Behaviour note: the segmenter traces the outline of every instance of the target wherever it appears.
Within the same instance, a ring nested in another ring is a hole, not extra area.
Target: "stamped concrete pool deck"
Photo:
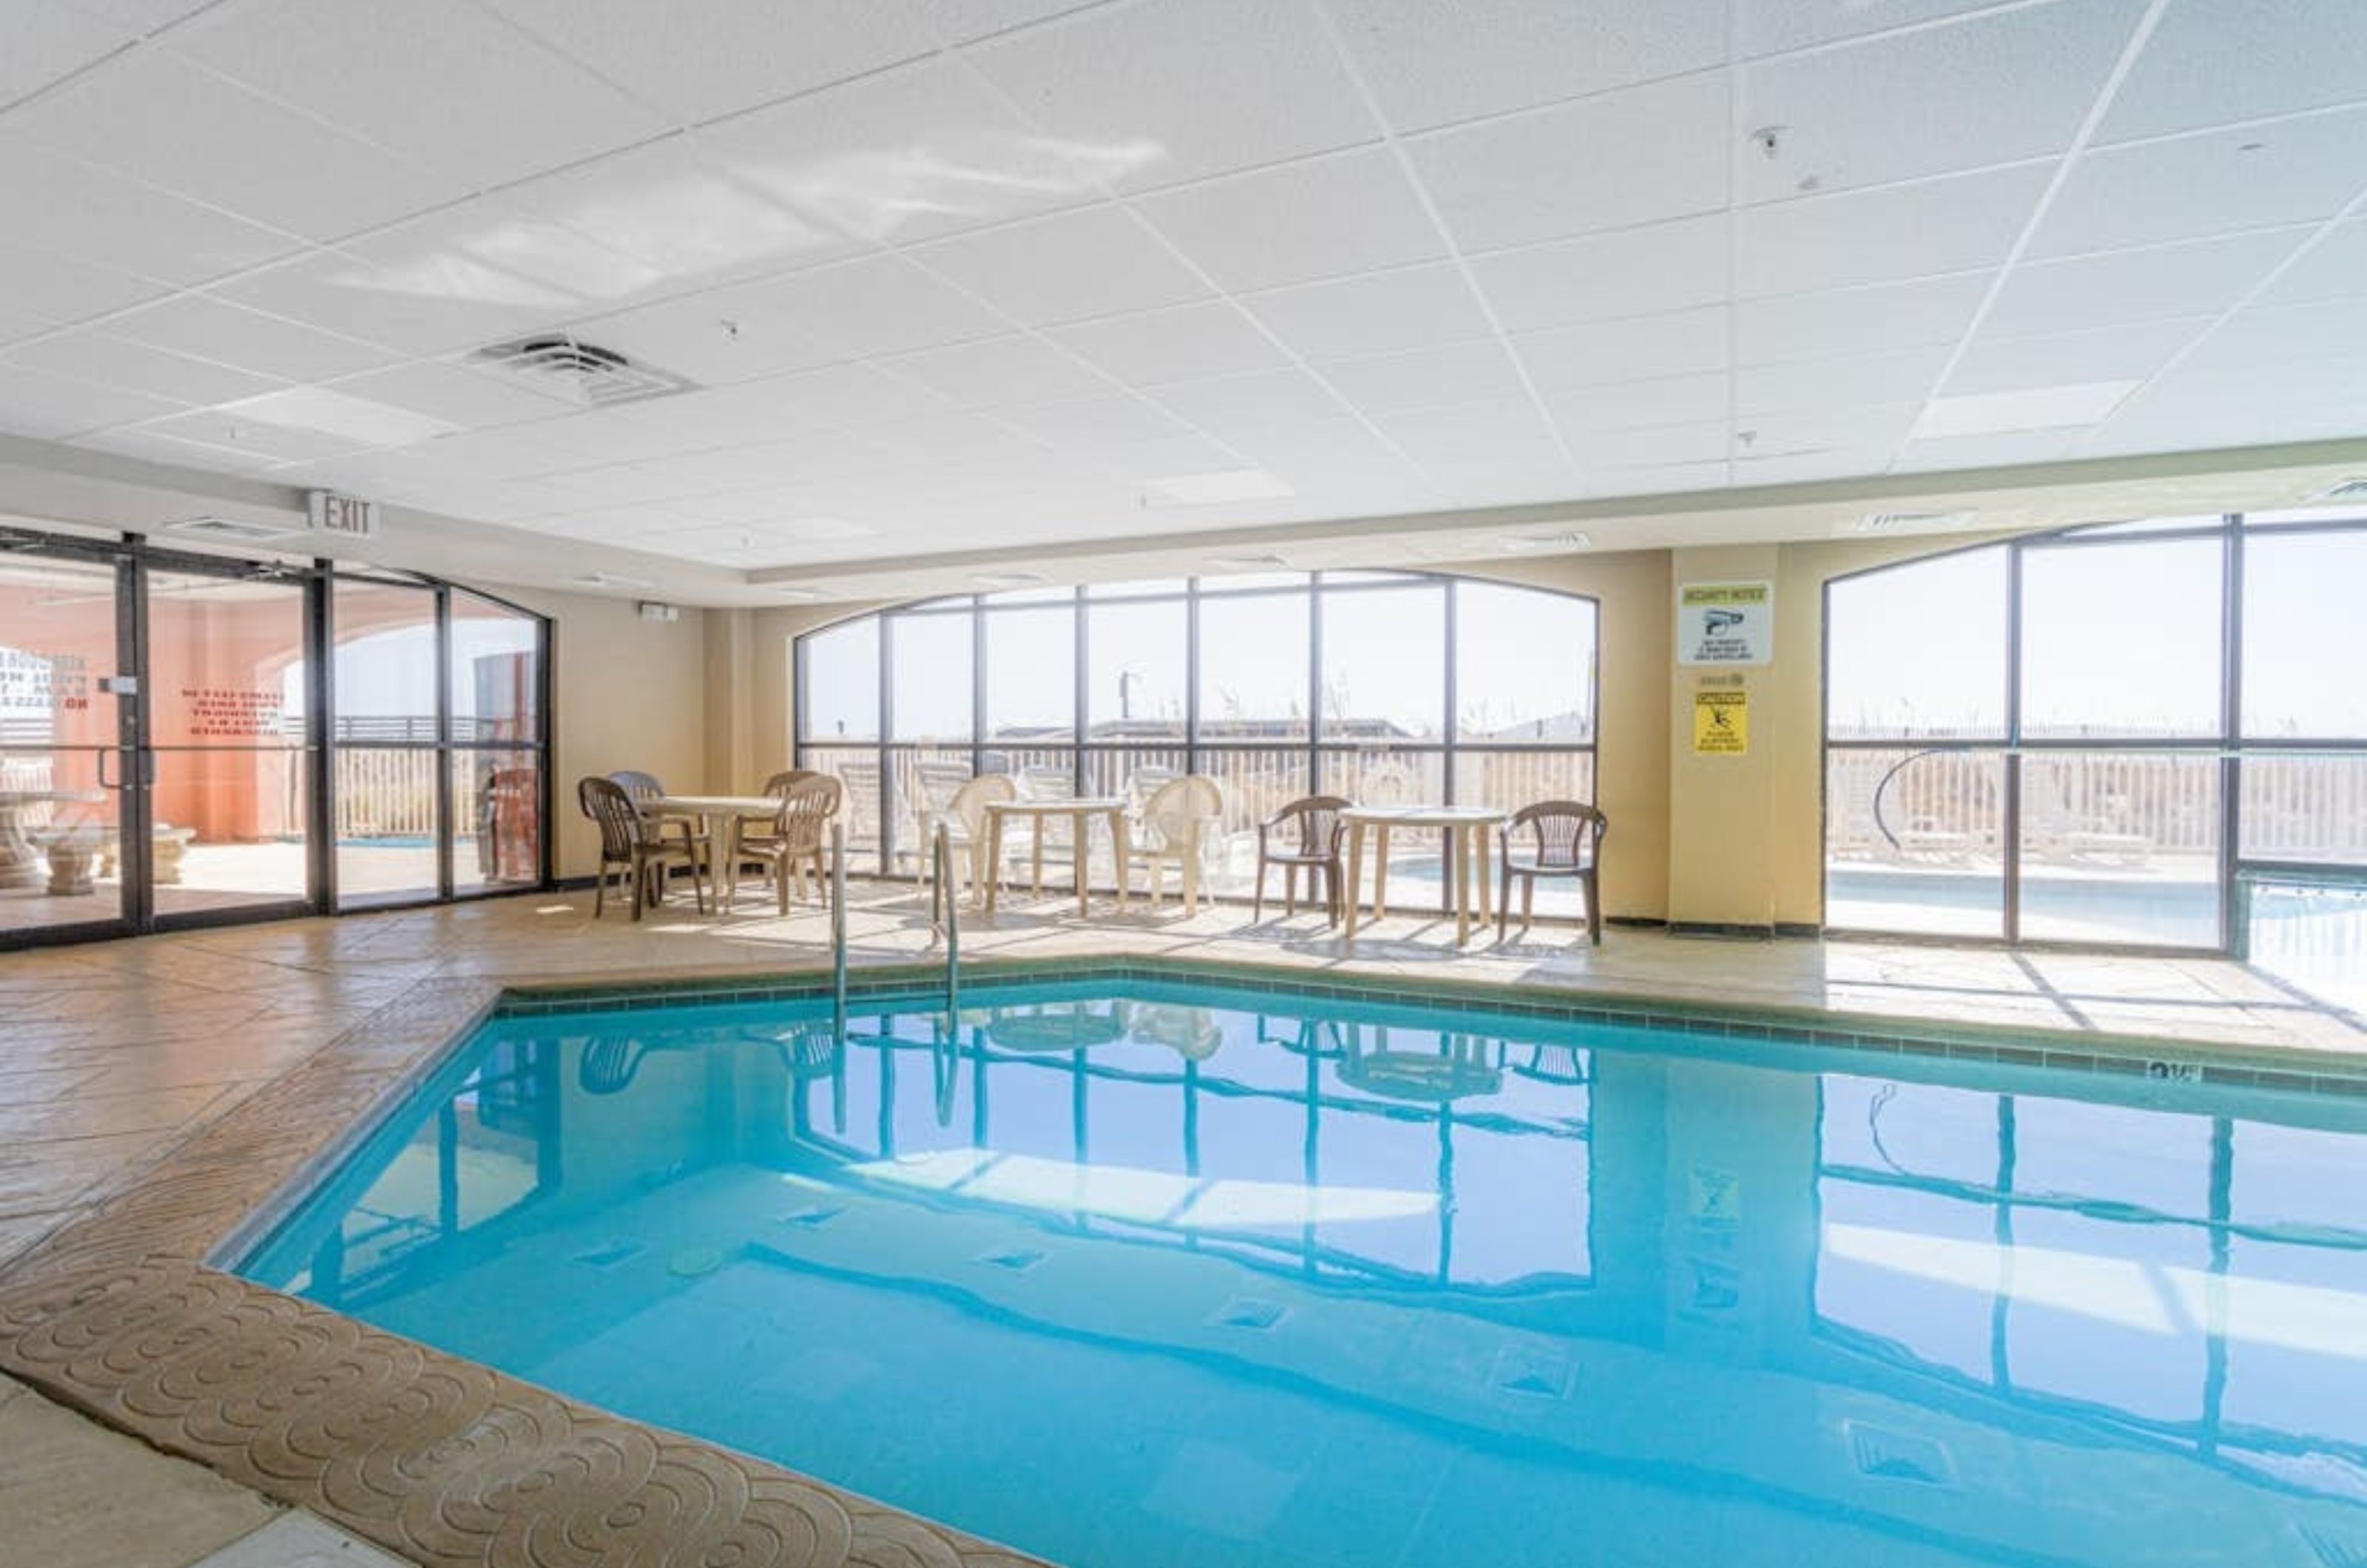
[[[700,917],[681,900],[634,924],[615,908],[595,923],[588,894],[532,895],[444,908],[299,921],[0,955],[0,1564],[84,1561],[247,1568],[319,1560],[361,1564],[376,1544],[416,1563],[1021,1563],[1026,1560],[704,1444],[648,1430],[205,1268],[215,1243],[486,1010],[505,985],[810,972],[827,964],[827,921],[810,908],[777,919],[753,889],[734,915]],[[1344,943],[1310,915],[1251,923],[1245,908],[1075,914],[1059,897],[964,919],[965,959],[1160,956],[1328,973],[1827,1019],[1831,1028],[2033,1032],[2052,1044],[2135,1042],[2289,1086],[2367,1076],[2367,1029],[2350,1016],[2223,960],[2035,953],[1870,942],[1699,941],[1615,928],[1592,950],[1566,927],[1455,953],[1449,921],[1398,915]],[[910,961],[931,953],[925,905],[908,886],[857,886],[848,919],[857,964]]]

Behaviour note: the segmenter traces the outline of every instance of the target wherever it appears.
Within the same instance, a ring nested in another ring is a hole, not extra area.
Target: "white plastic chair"
[[[1014,798],[1017,790],[1008,776],[989,774],[968,778],[956,790],[942,809],[929,812],[923,824],[922,883],[924,894],[934,880],[934,858],[927,850],[939,825],[945,826],[961,875],[967,878],[967,894],[973,904],[981,901],[986,878],[1000,872],[987,863],[990,838],[987,805]]]
[[[1199,774],[1174,779],[1158,789],[1144,805],[1137,841],[1130,846],[1130,863],[1146,868],[1151,904],[1155,908],[1161,899],[1165,867],[1174,864],[1180,874],[1182,897],[1188,914],[1198,913],[1204,858],[1217,840],[1224,807],[1222,790],[1214,779]]]

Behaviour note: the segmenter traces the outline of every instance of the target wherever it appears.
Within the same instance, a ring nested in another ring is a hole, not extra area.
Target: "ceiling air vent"
[[[1852,525],[1854,532],[1872,533],[1958,527],[1969,523],[1975,514],[1969,510],[1934,513],[1908,512],[1874,513],[1862,517]]]
[[[480,349],[473,357],[479,362],[547,395],[561,395],[589,407],[601,407],[671,395],[690,389],[694,384],[680,376],[632,362],[621,354],[562,334],[543,334]]]
[[[2341,480],[2316,494],[2313,499],[2317,502],[2339,502],[2367,501],[2367,478],[2354,478]]]
[[[287,538],[306,532],[300,527],[228,519],[213,516],[199,516],[166,524],[163,532],[246,544]]]

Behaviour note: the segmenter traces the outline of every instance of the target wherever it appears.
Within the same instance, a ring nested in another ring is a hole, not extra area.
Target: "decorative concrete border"
[[[1029,1568],[1037,1562],[719,1447],[635,1424],[205,1265],[259,1236],[487,1018],[827,996],[827,977],[817,972],[753,984],[745,974],[600,982],[423,981],[138,1172],[86,1215],[0,1268],[0,1368],[57,1400],[434,1568]],[[2032,1029],[1954,1026],[1869,1016],[1863,1029],[1838,1030],[1817,1010],[1653,1005],[1581,990],[1365,975],[1190,959],[980,960],[965,985],[979,995],[1044,979],[1241,982],[1295,997],[1391,1005],[1444,1005],[1489,1016],[1684,1030],[1733,1040],[2117,1075],[2143,1075],[2156,1060],[2194,1066],[2203,1084],[2367,1096],[2367,1058]],[[865,968],[849,992],[864,1001],[915,992],[939,973],[926,964]]]

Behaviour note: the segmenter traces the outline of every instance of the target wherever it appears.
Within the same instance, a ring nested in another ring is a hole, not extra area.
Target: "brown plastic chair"
[[[668,863],[678,859],[690,868],[696,899],[702,915],[707,907],[701,854],[693,840],[658,833],[624,788],[606,777],[588,776],[578,782],[579,806],[598,826],[603,842],[595,891],[595,919],[601,916],[612,866],[629,873],[633,919],[640,919],[644,903],[653,906],[663,897],[663,872]]]
[[[1582,803],[1557,800],[1535,804],[1520,809],[1500,830],[1499,941],[1505,939],[1512,878],[1522,877],[1523,934],[1532,927],[1535,885],[1542,877],[1571,877],[1580,881],[1585,900],[1590,941],[1597,946],[1601,942],[1601,907],[1597,872],[1601,841],[1607,834],[1607,818],[1597,809]],[[1516,858],[1517,842],[1525,836],[1531,848],[1525,858]]]
[[[1310,889],[1319,881],[1323,888],[1328,923],[1337,924],[1344,913],[1342,849],[1345,828],[1339,815],[1353,804],[1343,796],[1312,795],[1289,802],[1259,825],[1253,921],[1261,918],[1268,865],[1285,867],[1285,913],[1296,915],[1299,870],[1308,867]],[[1274,840],[1278,834],[1285,840],[1278,848]]]
[[[624,790],[635,808],[651,827],[655,837],[673,836],[697,852],[713,872],[713,845],[708,836],[701,833],[697,824],[688,818],[662,815],[652,809],[653,804],[667,793],[659,779],[646,773],[620,769],[607,773],[606,779]]]
[[[753,844],[743,839],[742,852],[747,858],[764,862],[776,885],[778,913],[788,913],[791,877],[797,878],[799,898],[805,897],[807,874],[810,873],[816,892],[827,899],[826,850],[828,824],[839,810],[844,792],[838,778],[810,773],[803,777],[774,780],[782,787],[765,792],[778,795],[781,807],[768,831]]]

